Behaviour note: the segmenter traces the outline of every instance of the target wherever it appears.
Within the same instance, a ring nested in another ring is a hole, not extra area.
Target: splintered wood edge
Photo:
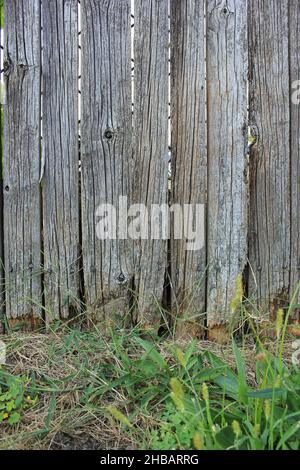
[[[231,336],[229,332],[228,326],[229,325],[225,323],[223,324],[218,324],[215,322],[209,322],[208,325],[208,340],[219,344],[226,344],[230,342]]]
[[[261,337],[269,339],[276,339],[276,329],[275,320],[264,320],[266,321],[258,322],[255,324],[258,336]],[[287,325],[287,335],[290,336],[296,337],[300,337],[300,324],[295,322],[296,323],[293,322]]]
[[[201,340],[205,339],[206,332],[204,326],[195,322],[187,321],[183,321],[178,324],[176,330],[176,339],[193,339],[195,338]]]
[[[300,337],[300,324],[292,324],[288,326],[287,330],[289,334],[296,337]]]
[[[34,315],[29,315],[31,316],[23,316],[15,318],[11,318],[7,319],[8,324],[9,328],[13,329],[18,328],[19,331],[28,332],[35,331],[39,330],[44,327],[44,322],[41,317],[38,317]]]
[[[210,322],[208,325],[208,332],[207,339],[212,342],[219,344],[228,344],[230,341],[232,336],[229,330],[229,325],[225,323],[223,324],[218,324],[214,322]],[[275,321],[269,320],[265,321],[256,323],[255,326],[258,336],[263,338],[270,339],[276,339],[276,330]],[[287,335],[295,337],[300,337],[300,323],[290,323],[287,328]]]

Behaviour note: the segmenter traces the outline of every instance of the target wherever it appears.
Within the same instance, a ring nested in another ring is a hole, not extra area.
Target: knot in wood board
[[[3,71],[5,76],[9,76],[12,66],[12,65],[11,61],[9,57],[8,57],[4,60],[3,65]]]
[[[123,273],[122,272],[118,275],[117,280],[117,282],[120,284],[122,284],[126,282],[126,279]]]
[[[114,136],[114,133],[112,129],[108,128],[104,131],[104,137],[108,142],[112,140]]]
[[[225,6],[222,6],[220,12],[220,16],[224,19],[226,19],[229,15],[233,13],[233,12],[230,11],[227,5],[223,5]]]

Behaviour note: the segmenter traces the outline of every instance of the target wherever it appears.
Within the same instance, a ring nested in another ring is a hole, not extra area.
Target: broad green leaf
[[[53,416],[56,409],[56,400],[55,396],[52,396],[50,402],[48,412],[46,418],[44,422],[44,430],[47,431],[49,430],[49,427]]]
[[[15,407],[15,402],[12,400],[10,401],[6,404],[6,408],[8,412],[11,412]]]
[[[147,341],[140,338],[136,338],[135,340],[146,352],[148,357],[162,368],[167,368],[168,366],[166,362],[159,352],[155,349],[155,346],[151,343]]]
[[[227,426],[223,428],[215,435],[217,441],[221,446],[222,449],[226,449],[234,444],[234,439],[235,437],[231,426]]]
[[[224,371],[223,373],[228,377],[229,377],[233,380],[237,380],[237,378],[236,374],[232,371],[228,365],[217,356],[213,353],[209,351],[205,351],[204,356],[209,362],[212,366],[220,369]]]
[[[279,398],[283,397],[286,395],[286,391],[284,389],[280,388],[266,388],[268,389],[255,390],[251,391],[251,390],[247,392],[247,396],[250,398],[257,398],[267,400],[265,399]]]
[[[156,376],[157,374],[157,364],[150,360],[145,359],[143,360],[139,360],[134,362],[134,367],[144,374],[146,376]]]
[[[243,359],[239,349],[236,344],[236,343],[233,337],[232,340],[232,346],[235,357],[236,364],[238,373],[238,380],[239,384],[238,389],[239,399],[244,402],[247,403],[247,393],[248,389],[246,377],[246,369],[244,359]]]
[[[17,424],[20,420],[20,414],[18,412],[14,412],[9,416],[8,421],[8,422],[10,425]]]
[[[299,421],[296,423],[291,427],[284,433],[276,447],[277,451],[278,450],[283,447],[288,440],[297,432],[299,431],[300,427],[300,421]]]
[[[238,396],[239,392],[239,383],[237,378],[229,375],[220,375],[220,376],[214,379],[213,382],[220,386],[222,388],[224,392],[228,394],[232,394],[235,399]]]

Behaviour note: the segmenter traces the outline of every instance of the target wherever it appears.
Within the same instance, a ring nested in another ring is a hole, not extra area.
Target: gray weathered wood
[[[291,127],[290,133],[291,137],[291,144],[290,148],[291,154],[291,165],[290,169],[291,173],[291,253],[290,268],[291,272],[290,283],[290,300],[300,280],[300,103],[291,101],[290,123]],[[299,0],[290,0],[289,5],[289,27],[290,79],[290,88],[292,94],[298,91],[298,99],[300,99],[299,87],[300,73],[300,4]],[[297,312],[293,312],[293,319],[299,321],[299,308]],[[300,294],[297,300],[298,305],[300,302]],[[295,82],[297,86],[295,89]]]
[[[135,4],[134,61],[135,68],[134,113],[135,147],[135,169],[134,202],[141,204],[145,204],[150,213],[152,204],[166,204],[168,194],[168,2],[163,1],[137,0]],[[135,284],[138,302],[138,320],[147,326],[157,327],[161,317],[158,306],[162,299],[165,273],[167,264],[167,241],[162,239],[156,240],[151,240],[149,235],[149,240],[143,240],[135,246],[137,250],[135,277]]]
[[[208,242],[208,265],[209,271],[207,293],[208,326],[211,330],[211,337],[218,333],[219,325],[229,320],[231,311],[230,304],[236,289],[236,280],[243,272],[247,262],[247,160],[246,156],[247,132],[247,1],[239,0],[220,1],[216,0],[207,0],[207,76],[208,98]]]
[[[99,205],[109,203],[118,208],[119,195],[130,196],[132,160],[131,74],[131,55],[130,0],[83,0],[81,4],[82,10],[82,116],[81,139],[82,179],[82,215],[83,261],[86,301],[90,304],[101,307],[101,313],[108,315],[112,312],[123,314],[128,310],[129,292],[132,282],[132,242],[128,240],[99,240],[96,236],[96,224],[100,221],[96,216],[96,210]]]
[[[36,327],[41,317],[41,228],[40,212],[41,208],[39,179],[40,169],[40,13],[40,2],[36,0],[19,0],[11,1],[5,0],[5,67],[6,87],[4,162],[4,237],[6,284],[6,315],[11,324],[24,322],[26,328]]]
[[[257,137],[257,143],[253,146],[250,158],[250,181],[251,187],[250,210],[250,263],[253,274],[250,278],[250,295],[256,295],[259,305],[274,315],[279,306],[286,305],[289,297],[291,240],[290,199],[291,194],[290,171],[290,135],[291,129],[290,110],[289,69],[289,4],[288,0],[277,1],[273,0],[251,0],[249,5],[250,81],[250,124],[253,132]],[[294,153],[293,165],[297,164]]]
[[[5,289],[4,266],[4,261],[3,238],[3,152],[4,140],[3,142],[4,120],[3,108],[4,100],[4,92],[3,83],[1,83],[0,96],[0,334],[4,332],[5,300]],[[3,63],[2,59],[3,49],[0,50],[1,63]]]
[[[60,317],[67,318],[78,310],[79,302],[79,189],[78,185],[79,173],[78,139],[78,0],[42,0],[43,48],[42,54],[43,66],[43,123],[42,127],[43,141],[42,147],[44,167],[42,171],[44,240],[45,294],[46,319],[50,321],[55,318]]]
[[[205,59],[206,55],[205,26],[205,0],[171,0],[171,91],[172,171],[171,204],[201,204],[206,205],[207,199],[207,165],[206,142],[206,104]],[[191,324],[185,323],[181,326],[179,318],[179,332],[184,327],[190,326],[194,333],[199,329],[199,325],[203,323],[206,304],[205,297],[206,245],[194,251],[188,250],[186,238],[179,240],[173,239],[173,233],[171,239],[171,250],[172,310],[176,316],[184,315],[184,319],[193,319]],[[205,232],[205,222],[203,218],[201,226]],[[197,210],[194,205],[193,211]]]

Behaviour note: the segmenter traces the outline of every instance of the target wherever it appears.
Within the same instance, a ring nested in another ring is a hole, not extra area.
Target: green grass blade
[[[168,366],[166,362],[159,352],[155,349],[155,346],[151,343],[147,341],[137,337],[135,340],[146,352],[148,357],[154,362],[158,364],[161,368],[167,368]]]

